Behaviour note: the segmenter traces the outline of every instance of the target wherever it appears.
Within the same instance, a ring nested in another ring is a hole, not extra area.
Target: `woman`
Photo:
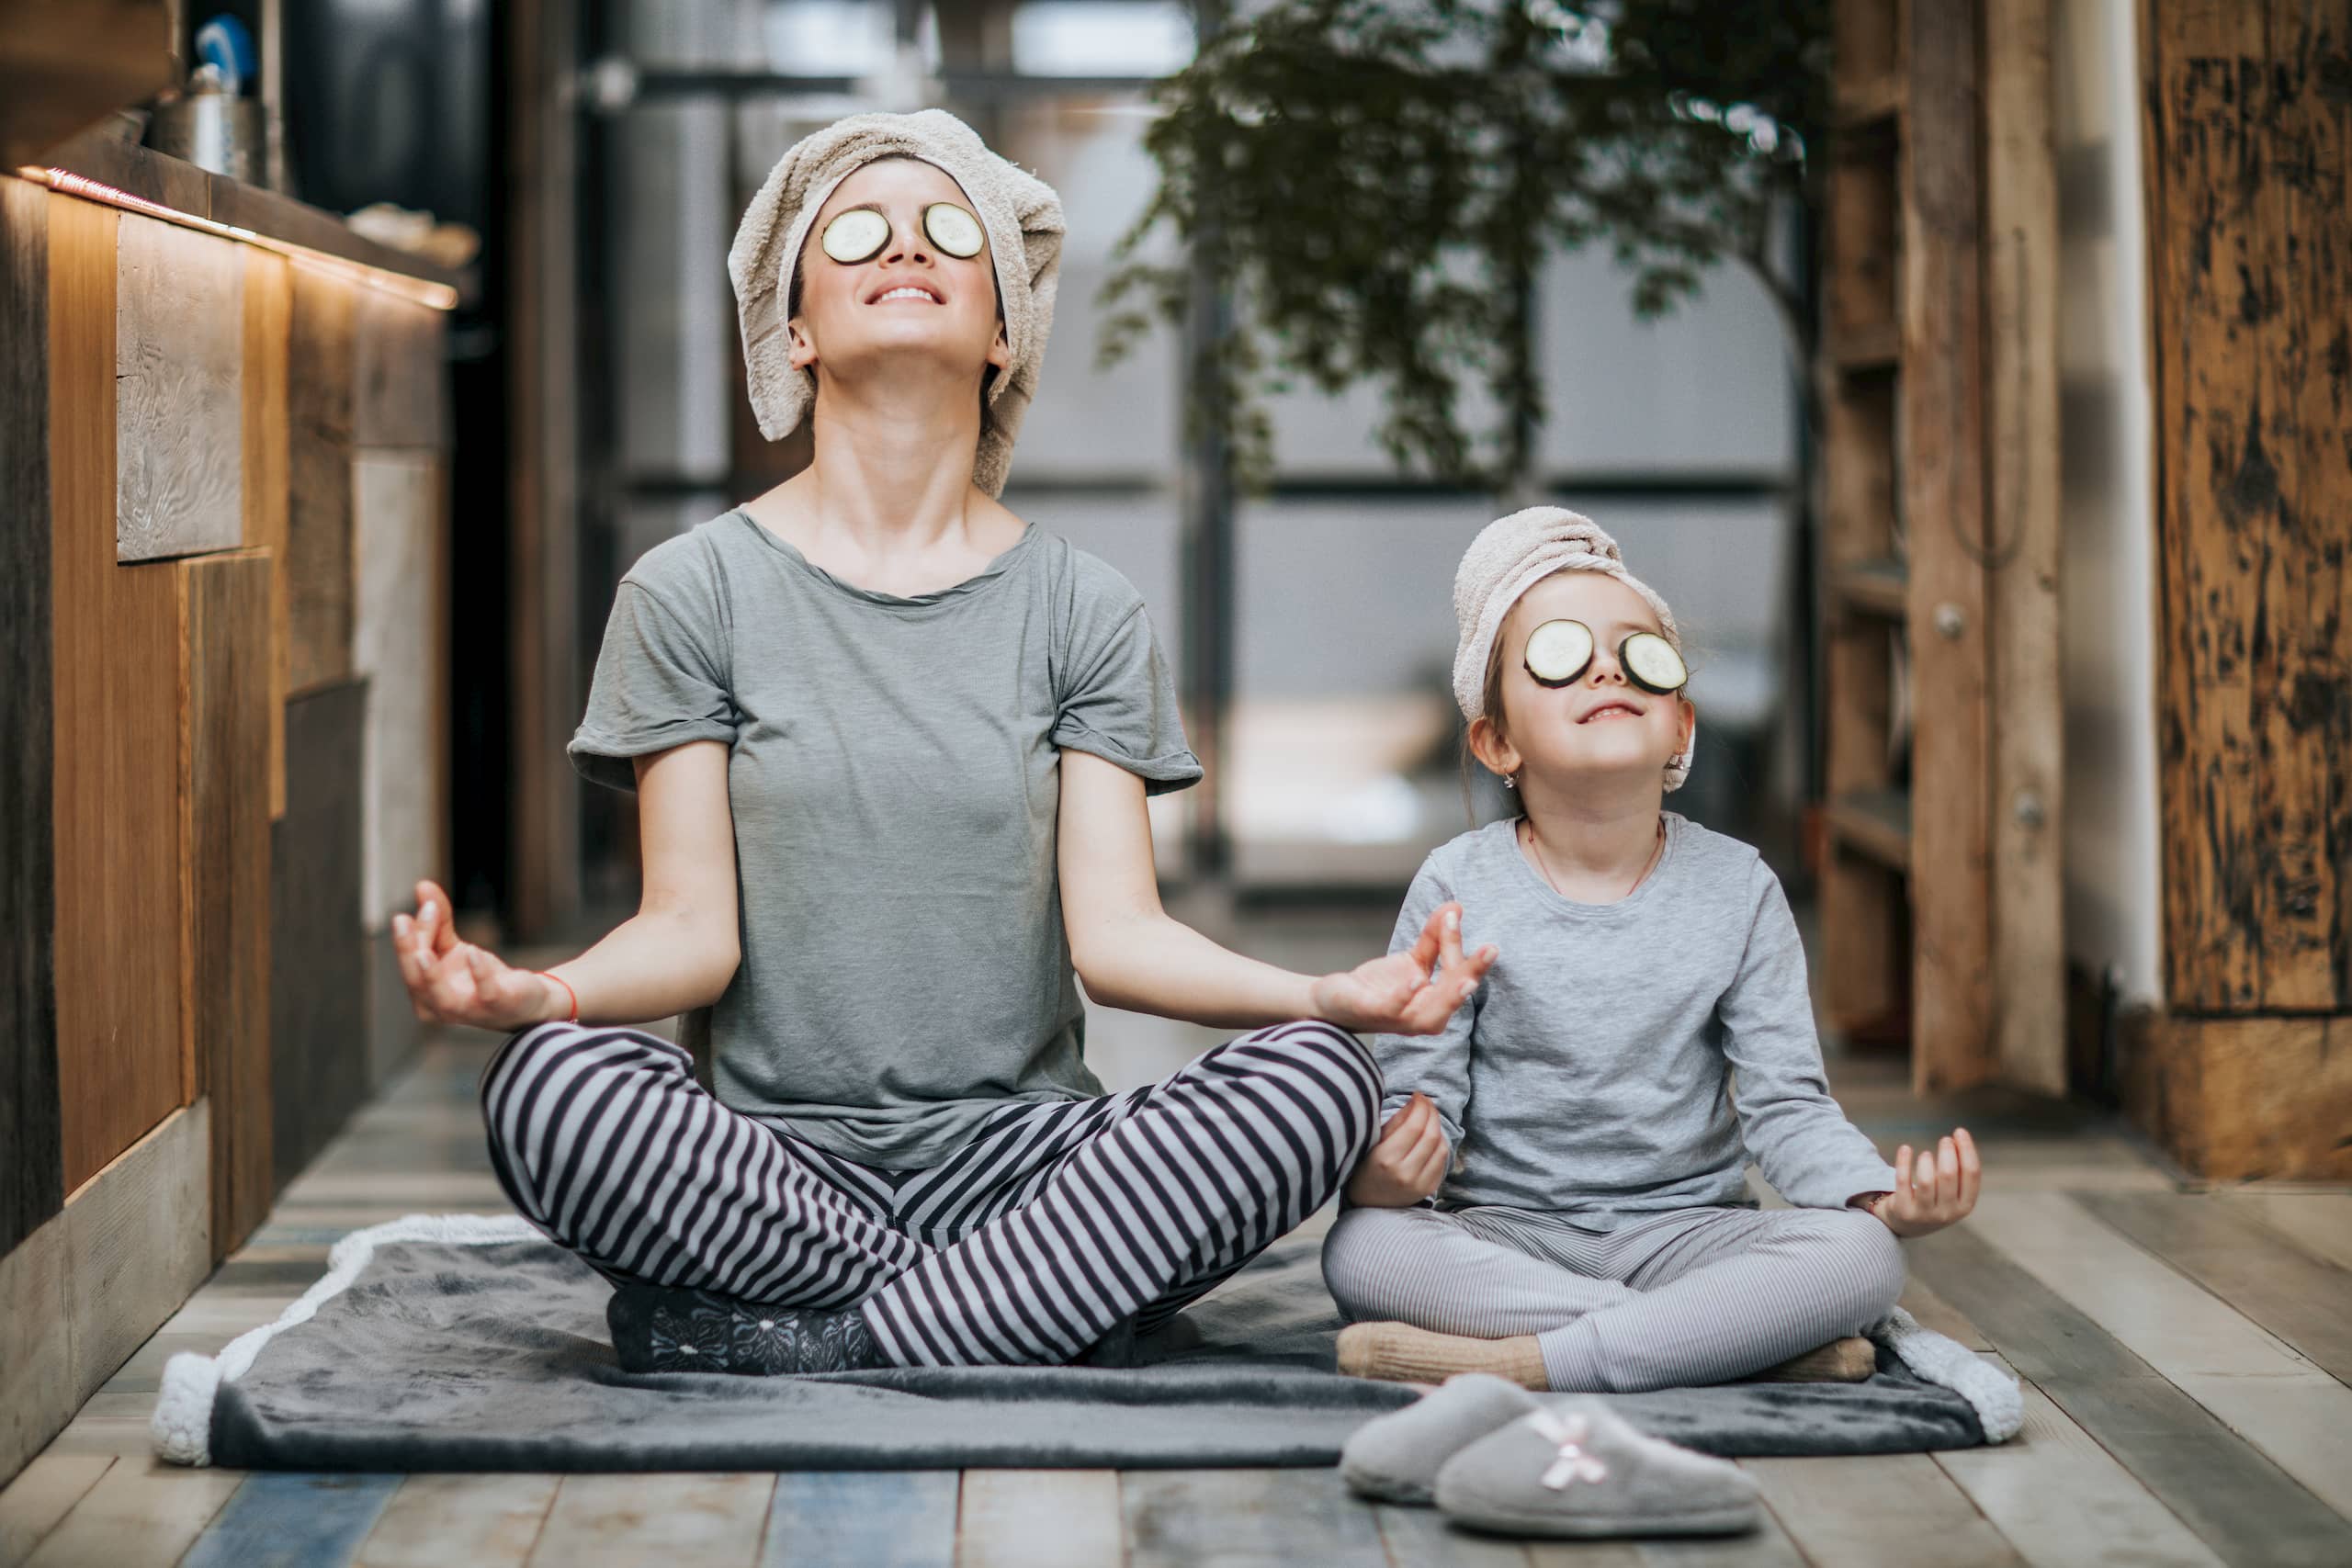
[[[519,1211],[617,1283],[609,1315],[624,1368],[804,1371],[865,1366],[1069,1361],[1121,1328],[1148,1330],[1233,1272],[1335,1193],[1376,1132],[1379,1073],[1350,1032],[1431,1032],[1472,993],[1493,956],[1460,953],[1457,908],[1434,913],[1418,948],[1316,978],[1238,957],[1168,917],[1156,894],[1145,796],[1196,781],[1166,668],[1136,591],[1107,566],[1017,519],[996,501],[1049,329],[1062,223],[1057,197],[942,111],[846,118],[788,151],[748,211],[730,255],[753,403],[772,440],[812,417],[812,465],[763,497],[648,552],[623,580],[571,757],[588,778],[638,792],[645,868],[641,910],[587,953],[544,974],[517,970],[453,936],[446,894],[426,883],[393,933],[418,1011],[435,1020],[514,1032],[483,1076],[492,1161]],[[1248,1031],[1154,1087],[1108,1097],[1086,1067],[1074,970],[1105,1004]],[[715,1096],[695,1085],[688,1053],[628,1025],[709,1006]]]

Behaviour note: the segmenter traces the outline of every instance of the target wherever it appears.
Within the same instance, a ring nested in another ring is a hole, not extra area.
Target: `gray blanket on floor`
[[[1314,1240],[1289,1239],[1184,1315],[1193,1327],[1140,1343],[1134,1365],[901,1370],[772,1380],[704,1374],[628,1375],[617,1370],[604,1320],[609,1285],[566,1251],[541,1240],[421,1241],[352,1237],[337,1256],[343,1289],[330,1277],[278,1325],[213,1358],[179,1357],[167,1373],[155,1423],[159,1451],[184,1462],[299,1470],[544,1472],[1328,1465],[1356,1425],[1416,1397],[1407,1387],[1340,1377],[1332,1369],[1337,1314],[1320,1280]],[[1953,1390],[1919,1380],[1884,1348],[1876,1378],[1853,1385],[1731,1385],[1613,1397],[1623,1416],[1653,1434],[1724,1456],[1902,1452],[1973,1446],[1986,1439],[1974,1408]]]

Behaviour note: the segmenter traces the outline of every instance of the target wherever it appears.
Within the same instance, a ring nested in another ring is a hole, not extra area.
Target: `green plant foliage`
[[[1191,263],[1144,260],[1144,241],[1164,225],[1233,292],[1236,324],[1201,350],[1192,416],[1227,436],[1242,482],[1262,482],[1271,469],[1271,429],[1261,400],[1302,380],[1329,393],[1369,381],[1385,397],[1378,439],[1401,467],[1502,489],[1527,472],[1544,403],[1532,316],[1537,272],[1545,255],[1605,243],[1630,275],[1633,310],[1654,317],[1695,292],[1705,271],[1727,260],[1751,267],[1771,291],[1800,355],[1813,334],[1804,292],[1774,268],[1775,219],[1806,196],[1806,151],[1826,132],[1828,0],[1281,0],[1205,41],[1193,64],[1161,85],[1146,145],[1161,175],[1158,192],[1116,250],[1099,357],[1115,362],[1157,319],[1182,324],[1193,299]],[[1464,429],[1464,392],[1479,383],[1499,412],[1492,430]]]

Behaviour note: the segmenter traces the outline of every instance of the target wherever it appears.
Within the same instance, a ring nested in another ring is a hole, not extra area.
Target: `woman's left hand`
[[[1419,1035],[1438,1032],[1476,991],[1498,953],[1492,943],[1465,957],[1460,943],[1460,904],[1447,902],[1433,912],[1412,949],[1373,960],[1348,972],[1325,976],[1315,982],[1312,992],[1314,1015],[1353,1032]]]
[[[1912,1146],[1902,1145],[1893,1163],[1897,1178],[1897,1190],[1876,1199],[1868,1207],[1896,1236],[1909,1238],[1927,1235],[1960,1221],[1972,1212],[1981,1188],[1981,1162],[1971,1134],[1963,1128],[1941,1139],[1935,1152],[1920,1151],[1914,1162]]]

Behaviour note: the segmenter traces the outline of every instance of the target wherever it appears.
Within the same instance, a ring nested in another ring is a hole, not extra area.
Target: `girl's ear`
[[[1487,769],[1499,777],[1507,777],[1516,773],[1521,766],[1521,758],[1487,716],[1482,716],[1471,722],[1467,738],[1473,753]]]
[[[1695,705],[1686,696],[1680,696],[1679,700],[1680,714],[1679,735],[1677,749],[1678,755],[1690,748],[1695,728],[1696,717]]]

